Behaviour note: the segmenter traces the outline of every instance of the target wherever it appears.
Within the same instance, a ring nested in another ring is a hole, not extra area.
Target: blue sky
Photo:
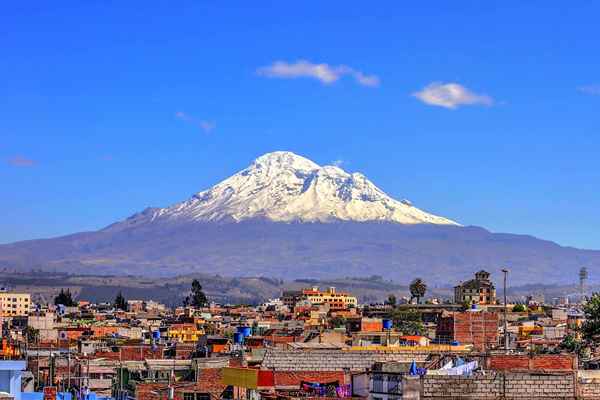
[[[148,206],[163,206],[180,201],[245,167],[257,156],[273,150],[291,150],[323,164],[339,160],[345,170],[362,172],[392,196],[409,199],[420,208],[471,225],[483,226],[493,231],[531,234],[567,245],[600,249],[600,122],[600,28],[597,22],[600,4],[589,2],[554,4],[540,1],[472,2],[382,2],[375,5],[362,2],[155,2],[39,2],[5,5],[0,20],[0,243],[100,228]]]

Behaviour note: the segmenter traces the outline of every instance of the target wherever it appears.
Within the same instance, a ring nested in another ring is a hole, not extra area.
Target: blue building
[[[21,377],[23,372],[26,368],[26,362],[24,361],[0,360],[0,392],[5,392],[10,394],[16,400],[21,400]]]

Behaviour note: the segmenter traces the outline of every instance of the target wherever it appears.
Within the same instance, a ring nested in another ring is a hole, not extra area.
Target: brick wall
[[[579,380],[578,385],[579,398],[581,399],[590,400],[594,399],[595,400],[600,399],[600,380]]]
[[[103,351],[97,352],[93,355],[98,358],[106,358],[114,360],[131,361],[142,361],[146,359],[163,359],[163,354],[164,346],[160,345],[153,349],[151,345],[143,346],[121,346],[119,351],[109,351],[107,352]]]
[[[570,354],[544,355],[498,355],[489,355],[486,366],[489,369],[507,371],[523,370],[552,371],[572,371],[576,363],[575,357]]]
[[[462,344],[472,344],[477,350],[483,350],[497,344],[498,338],[498,314],[490,312],[454,312],[449,316],[440,318],[437,327],[436,336],[443,339],[454,340],[458,341]]]
[[[300,387],[300,382],[303,381],[325,383],[336,381],[338,381],[343,384],[349,383],[349,379],[346,379],[344,372],[338,371],[276,371],[274,374],[274,382],[276,387]]]
[[[222,382],[222,369],[201,369],[197,382],[180,382],[173,384],[174,388],[174,400],[184,400],[184,393],[209,393],[213,399],[219,399],[226,386]],[[168,389],[169,385],[164,383],[140,383],[136,385],[135,396],[136,400],[162,400],[168,398]]]
[[[459,399],[471,400],[503,398],[509,400],[542,400],[575,399],[575,373],[556,373],[550,374],[489,372],[484,375],[476,374],[470,377],[456,376],[445,376],[425,375],[422,380],[422,387],[423,399]]]

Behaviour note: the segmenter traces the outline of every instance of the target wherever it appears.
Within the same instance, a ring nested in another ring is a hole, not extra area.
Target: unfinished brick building
[[[443,342],[448,342],[457,341],[463,344],[472,344],[476,350],[485,350],[497,345],[498,341],[498,327],[499,319],[497,313],[480,311],[474,312],[469,311],[467,312],[455,312],[440,317],[436,331],[436,338]]]

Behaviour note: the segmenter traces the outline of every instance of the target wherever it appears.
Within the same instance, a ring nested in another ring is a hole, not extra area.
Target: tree
[[[127,309],[127,302],[123,295],[122,296],[122,292],[119,292],[116,297],[114,301],[114,306],[116,309],[126,311]]]
[[[393,307],[395,307],[397,303],[397,300],[395,295],[391,294],[388,297],[388,298],[385,303],[386,305],[390,305]]]
[[[32,326],[27,326],[25,330],[25,334],[26,336],[27,342],[31,343],[35,343],[39,341],[39,330],[31,327]]]
[[[391,314],[391,318],[393,321],[395,328],[401,332],[406,335],[423,335],[425,331],[424,325],[423,325],[420,313],[413,309],[395,309]]]
[[[583,309],[585,317],[585,321],[581,327],[582,338],[590,344],[596,344],[600,343],[600,293],[593,293],[588,302],[584,305]]]
[[[197,278],[192,281],[191,295],[186,297],[184,300],[184,306],[191,306],[197,308],[207,306],[208,302],[207,298],[203,291],[203,289]]]
[[[345,327],[346,325],[346,318],[340,316],[336,316],[330,320],[330,324],[332,328],[338,328]]]
[[[411,295],[411,303],[413,298],[417,298],[417,304],[420,304],[420,301],[423,296],[424,298],[427,288],[427,286],[424,281],[420,278],[415,278],[417,279],[413,280],[409,287],[409,288]]]
[[[517,304],[513,307],[512,312],[525,312],[527,310],[525,306],[522,304]]]
[[[54,304],[57,305],[62,305],[68,307],[72,307],[77,305],[77,303],[73,300],[72,295],[69,288],[65,289],[61,289],[59,294],[54,298]]]
[[[565,336],[561,343],[560,344],[560,348],[572,353],[580,353],[582,346],[582,342],[577,339],[575,335],[570,334],[566,336]]]

